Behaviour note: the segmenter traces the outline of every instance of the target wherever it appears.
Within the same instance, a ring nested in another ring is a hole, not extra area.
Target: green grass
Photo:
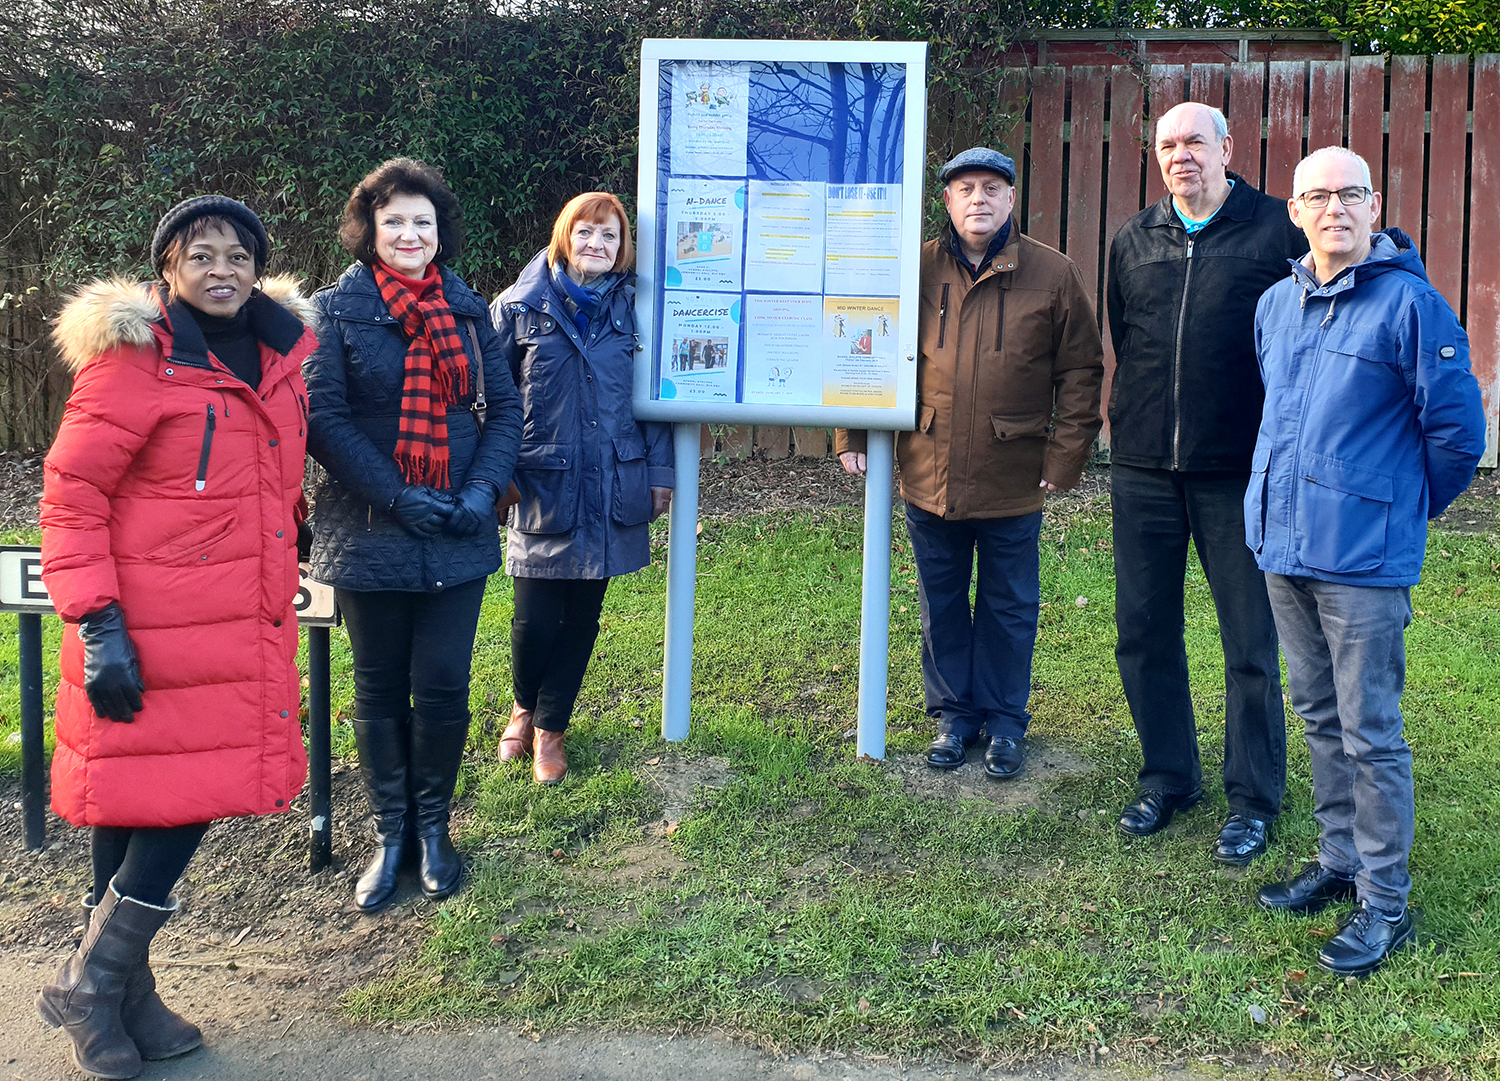
[[[1242,879],[1213,870],[1206,851],[1225,813],[1222,792],[1159,838],[1127,842],[1112,825],[1132,791],[1140,756],[1113,662],[1113,592],[1107,504],[1053,503],[1043,536],[1043,610],[1034,681],[1033,736],[1083,756],[1094,766],[1018,813],[985,803],[913,799],[892,766],[855,759],[853,742],[861,527],[856,510],[708,523],[700,540],[693,730],[685,747],[659,741],[663,563],[614,584],[569,743],[573,772],[561,788],[539,789],[522,768],[494,764],[495,733],[477,727],[463,782],[468,814],[460,844],[475,855],[471,886],[440,908],[429,939],[391,978],[349,995],[346,1007],[359,1018],[495,1018],[523,1026],[718,1027],[768,1044],[906,1055],[931,1050],[1000,1061],[1039,1054],[1151,1063],[1268,1052],[1293,1066],[1318,1070],[1331,1063],[1500,1077],[1500,931],[1497,665],[1500,548],[1493,537],[1434,534],[1409,639],[1406,721],[1415,756],[1418,809],[1414,901],[1426,911],[1419,944],[1365,982],[1342,982],[1316,970],[1315,951],[1338,914],[1304,920],[1262,914],[1251,902],[1256,885],[1293,870],[1316,849],[1305,746],[1290,715],[1288,799],[1271,852]],[[922,712],[911,554],[898,520],[893,554],[889,753],[918,752],[932,733]],[[1188,578],[1188,642],[1207,778],[1222,764],[1223,683],[1213,607],[1197,566]],[[475,716],[502,725],[509,708],[508,581],[491,582],[475,658]],[[655,823],[664,805],[659,763],[698,762],[726,759],[728,784],[700,790],[675,829]],[[335,706],[348,703],[347,650],[335,635]]]

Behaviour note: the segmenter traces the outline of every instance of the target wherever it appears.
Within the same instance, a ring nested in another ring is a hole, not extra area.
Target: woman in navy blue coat
[[[436,169],[409,159],[393,159],[359,181],[345,209],[340,239],[357,260],[334,285],[313,297],[320,310],[319,348],[303,365],[309,392],[309,452],[328,472],[316,495],[311,575],[333,586],[349,633],[355,678],[355,737],[378,842],[374,857],[355,887],[356,906],[372,912],[391,901],[404,854],[414,839],[419,849],[421,888],[431,898],[447,896],[459,886],[463,868],[448,834],[449,808],[467,736],[471,655],[486,578],[501,565],[496,503],[510,482],[520,435],[520,401],[484,301],[444,265],[460,253],[462,225],[459,203]]]
[[[507,521],[507,571],[515,578],[515,612],[512,624],[514,710],[499,747],[502,762],[532,753],[535,779],[542,784],[560,784],[567,771],[564,736],[598,632],[600,614],[609,579],[649,564],[649,522],[668,508],[674,482],[669,426],[636,422],[631,405],[635,346],[633,247],[624,208],[613,194],[592,191],[570,201],[557,219],[549,247],[536,255],[490,310],[524,406],[524,428],[514,479],[520,496]]]

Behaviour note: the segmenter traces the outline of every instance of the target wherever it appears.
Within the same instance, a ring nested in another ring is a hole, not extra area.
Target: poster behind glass
[[[889,408],[896,407],[901,318],[900,290],[907,69],[902,63],[847,63],[669,60],[660,62],[656,220],[665,224],[655,239],[663,289],[656,317],[652,397],[659,400]]]

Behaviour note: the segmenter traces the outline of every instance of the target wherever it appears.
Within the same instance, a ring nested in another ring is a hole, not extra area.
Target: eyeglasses
[[[1371,189],[1361,186],[1353,186],[1339,189],[1336,193],[1341,205],[1353,206],[1365,203],[1371,194]],[[1331,197],[1335,193],[1325,190],[1309,190],[1295,197],[1305,207],[1311,209],[1320,209],[1327,206]]]

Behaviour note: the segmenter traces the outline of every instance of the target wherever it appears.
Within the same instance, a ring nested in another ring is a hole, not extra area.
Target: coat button
[[[275,807],[280,807],[284,806],[284,800],[278,798],[275,802]]]
[[[276,440],[272,439],[274,440],[271,440],[271,446],[275,447],[276,443]]]
[[[590,423],[590,427],[593,428],[597,428],[597,421],[591,421]]]
[[[289,716],[289,712],[286,710],[282,710],[280,714],[281,718],[286,718]]]
[[[440,589],[443,587],[443,583],[440,580],[435,583],[436,588]]]
[[[273,627],[279,628],[282,624],[281,620],[278,619],[273,621]]]
[[[170,376],[174,374],[174,369],[169,367],[164,370],[166,375]]]
[[[277,538],[281,538],[284,536],[284,532],[281,530],[277,530],[275,534]]]

